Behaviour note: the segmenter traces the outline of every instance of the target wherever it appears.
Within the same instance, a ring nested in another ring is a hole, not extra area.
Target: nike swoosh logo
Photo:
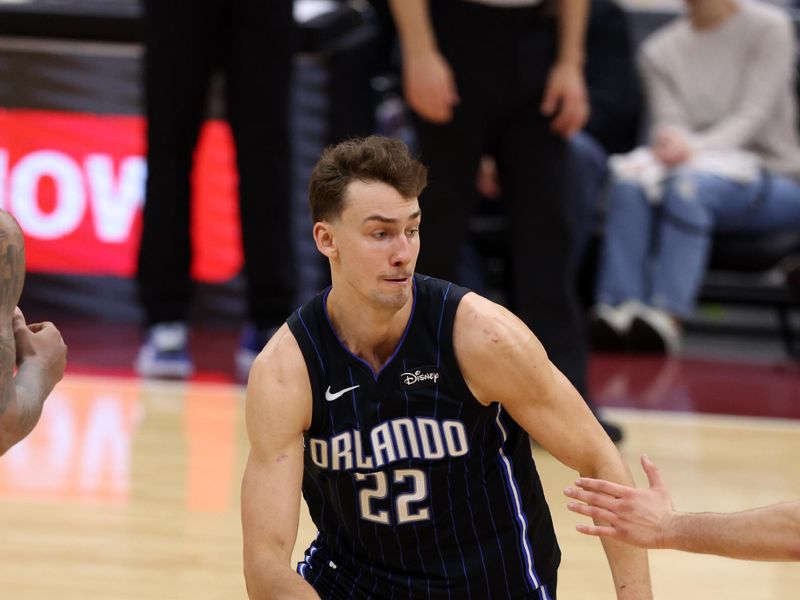
[[[337,399],[348,392],[360,387],[360,385],[356,385],[339,391],[334,393],[331,392],[330,385],[325,393],[325,397],[328,402],[333,401]]]

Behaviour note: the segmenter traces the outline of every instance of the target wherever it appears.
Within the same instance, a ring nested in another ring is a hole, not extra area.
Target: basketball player
[[[245,575],[250,598],[428,598],[432,599],[555,598],[560,552],[531,453],[529,434],[554,456],[582,474],[630,484],[632,478],[615,447],[573,387],[550,362],[536,338],[511,312],[467,290],[414,272],[419,247],[420,206],[417,199],[426,182],[426,170],[400,141],[375,136],[344,142],[325,151],[310,178],[310,199],[317,249],[330,260],[332,286],[293,314],[257,358],[248,383],[246,416],[251,448],[242,488]],[[604,543],[619,598],[651,598],[647,552],[612,540]],[[318,531],[296,573],[288,566],[298,527],[301,488]]]
[[[66,347],[57,328],[49,322],[26,325],[23,314],[17,307],[24,281],[25,267],[24,244],[22,232],[13,217],[7,212],[0,210],[0,315],[0,456],[29,434],[39,419],[44,401],[63,375],[66,363]]]
[[[800,502],[785,502],[741,512],[725,514],[709,513],[682,513],[674,510],[670,494],[656,466],[647,456],[643,454],[641,462],[650,484],[650,490],[632,488],[602,480],[579,478],[576,484],[580,489],[567,488],[564,495],[586,503],[569,503],[568,508],[573,511],[608,523],[602,526],[579,524],[576,528],[582,533],[621,541],[643,548],[665,548],[751,560],[800,560]]]

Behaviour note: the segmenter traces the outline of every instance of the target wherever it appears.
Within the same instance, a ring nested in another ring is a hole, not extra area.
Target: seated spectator
[[[800,227],[800,144],[798,138],[795,87],[795,42],[792,24],[784,11],[766,4],[744,0],[687,0],[688,13],[649,38],[641,49],[640,64],[653,124],[649,146],[610,160],[614,178],[610,190],[591,331],[597,347],[675,352],[680,346],[681,320],[692,314],[704,275],[713,231],[761,232]]]

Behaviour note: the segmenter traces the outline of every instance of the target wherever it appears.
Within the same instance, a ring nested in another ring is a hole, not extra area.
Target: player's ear
[[[329,259],[335,258],[338,253],[337,247],[332,225],[326,221],[321,221],[314,224],[313,233],[316,246],[319,252]]]

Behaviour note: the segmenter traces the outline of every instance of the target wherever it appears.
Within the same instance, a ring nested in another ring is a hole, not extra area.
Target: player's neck
[[[350,298],[334,286],[327,298],[326,307],[327,313],[336,335],[351,353],[365,361],[377,372],[384,366],[396,349],[406,329],[412,311],[413,299],[409,299],[401,308],[392,310],[373,306]]]

